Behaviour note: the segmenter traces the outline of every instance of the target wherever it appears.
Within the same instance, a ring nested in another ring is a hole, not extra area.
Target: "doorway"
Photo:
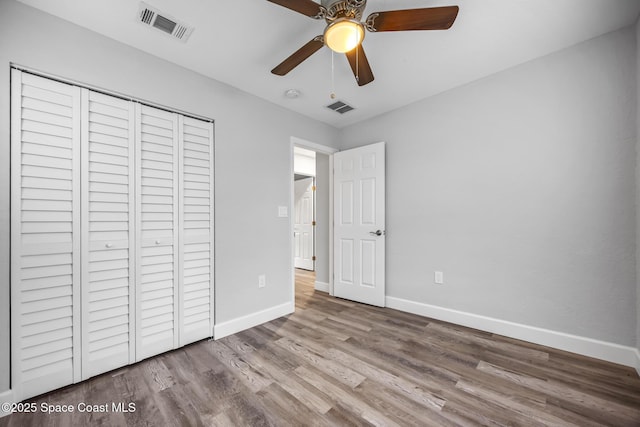
[[[386,305],[385,276],[386,265],[385,194],[385,142],[380,142],[341,151],[295,138],[291,139],[291,184],[290,188],[291,200],[290,206],[294,207],[294,151],[296,147],[316,152],[315,231],[315,253],[314,270],[316,275],[314,289],[345,299],[383,307]],[[291,301],[295,302],[294,233],[294,220],[290,219],[291,263]]]
[[[296,289],[296,277],[305,276],[305,286],[309,288],[309,283],[313,283],[313,289],[331,294],[332,286],[333,241],[332,230],[332,203],[333,197],[332,184],[332,155],[338,150],[293,137],[291,141],[291,212],[290,225],[291,249],[292,300],[295,301]]]
[[[316,189],[316,152],[296,146],[294,150],[294,202],[293,206],[294,240],[294,268],[315,272],[316,248],[315,243],[316,209],[315,195]]]

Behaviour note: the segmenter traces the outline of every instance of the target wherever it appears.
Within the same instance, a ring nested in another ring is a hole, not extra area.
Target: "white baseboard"
[[[12,390],[7,390],[7,391],[0,393],[0,404],[5,403],[15,403],[14,399],[14,395]],[[0,408],[0,418],[10,414],[12,412],[6,412]]]
[[[516,323],[474,314],[398,298],[386,296],[386,306],[394,309],[477,329],[571,352],[635,368],[640,372],[640,355],[635,348],[551,330]]]
[[[314,286],[315,290],[324,292],[329,293],[329,283],[322,282],[316,281]]]
[[[276,306],[254,313],[214,325],[214,339],[219,339],[267,322],[294,312],[295,306],[293,302],[289,302]]]

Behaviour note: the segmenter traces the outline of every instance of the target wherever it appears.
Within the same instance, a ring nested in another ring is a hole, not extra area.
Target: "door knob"
[[[375,236],[381,236],[385,234],[385,232],[381,230],[375,230],[377,231],[373,231],[369,232],[370,235]]]

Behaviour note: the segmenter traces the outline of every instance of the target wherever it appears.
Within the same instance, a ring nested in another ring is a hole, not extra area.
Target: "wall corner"
[[[640,109],[639,105],[640,101],[640,15],[635,23],[636,36],[635,40],[636,58],[636,101],[635,105],[636,109],[636,141],[635,188],[636,203],[635,206],[636,210],[635,214],[636,218],[636,315],[636,369],[640,375]]]

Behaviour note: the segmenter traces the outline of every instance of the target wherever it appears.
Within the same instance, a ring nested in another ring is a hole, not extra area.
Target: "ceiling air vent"
[[[138,13],[138,20],[142,23],[160,30],[185,43],[193,31],[195,29],[175,19],[169,15],[163,13],[141,1]]]
[[[326,107],[341,114],[343,114],[352,110],[355,108],[341,101],[336,101],[336,102],[329,105]]]

